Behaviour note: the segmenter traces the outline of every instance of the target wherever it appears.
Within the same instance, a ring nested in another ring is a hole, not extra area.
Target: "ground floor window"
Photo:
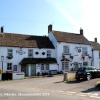
[[[12,63],[7,63],[7,70],[12,70]]]
[[[13,71],[17,71],[17,65],[14,65],[13,67]]]
[[[41,64],[41,70],[49,70],[49,64]]]
[[[46,64],[46,65],[45,69],[48,70],[49,70],[49,64]]]
[[[41,64],[41,70],[44,70],[44,64]]]
[[[68,70],[69,68],[69,62],[62,62],[62,70]]]
[[[83,62],[83,67],[86,66],[88,66],[88,62]]]

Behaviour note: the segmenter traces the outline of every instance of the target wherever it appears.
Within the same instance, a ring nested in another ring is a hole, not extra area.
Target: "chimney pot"
[[[52,26],[51,23],[48,27],[48,33],[52,31]]]
[[[4,31],[3,26],[1,26],[1,33],[5,32]]]
[[[80,35],[83,35],[83,30],[84,29],[80,28]]]
[[[97,38],[95,38],[95,42],[97,42]]]

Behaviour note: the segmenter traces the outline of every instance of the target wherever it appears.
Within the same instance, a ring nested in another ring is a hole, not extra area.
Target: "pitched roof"
[[[90,42],[92,45],[94,50],[100,50],[100,44],[97,42],[90,41]]]
[[[57,63],[56,59],[54,58],[25,58],[19,63],[22,64],[42,64],[40,63],[45,64]]]
[[[88,40],[82,35],[73,33],[65,32],[56,31],[52,31],[52,32],[54,35],[57,41],[60,42],[72,43],[85,44],[90,44]]]
[[[52,43],[49,39],[48,37],[44,36],[39,36],[27,35],[17,34],[7,33],[3,33],[3,37],[1,33],[0,35],[0,46],[14,47],[18,47],[33,48],[49,48],[53,49],[54,47]]]

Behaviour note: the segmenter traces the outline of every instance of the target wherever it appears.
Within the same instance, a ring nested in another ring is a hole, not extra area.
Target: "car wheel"
[[[91,79],[91,75],[87,75],[87,80],[90,80]]]
[[[80,78],[76,78],[77,81],[81,79]]]

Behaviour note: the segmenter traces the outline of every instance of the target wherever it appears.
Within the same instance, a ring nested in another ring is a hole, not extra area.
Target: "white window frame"
[[[28,57],[33,57],[33,49],[28,49]]]
[[[69,70],[69,62],[64,62],[63,60],[62,65],[62,70]]]
[[[88,62],[84,62],[83,61],[83,67],[86,66],[88,66],[88,64]],[[84,64],[85,63],[87,63],[87,64]]]
[[[88,55],[88,48],[86,47],[82,47],[82,54],[86,56]]]
[[[70,54],[69,50],[69,46],[63,46],[63,53],[69,55]]]
[[[51,57],[51,50],[47,50],[47,57]]]
[[[49,64],[46,64],[45,69],[45,70],[49,70]]]
[[[45,70],[45,68],[44,64],[41,64],[41,70]]]
[[[7,54],[9,56],[13,56],[13,49],[8,49]]]
[[[7,70],[12,70],[12,68],[13,64],[12,63],[7,63]],[[11,64],[11,67],[10,65]]]
[[[17,65],[14,65],[13,67],[13,71],[17,71]]]

